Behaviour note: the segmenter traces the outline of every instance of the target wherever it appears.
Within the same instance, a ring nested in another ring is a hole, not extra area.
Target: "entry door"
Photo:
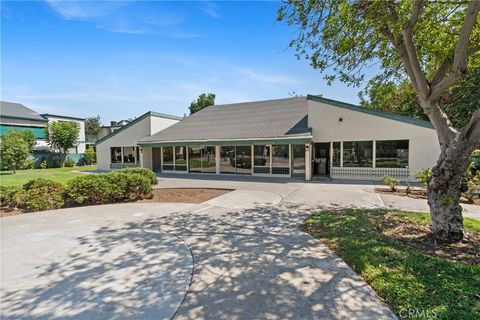
[[[315,151],[314,153],[314,157],[312,165],[313,173],[315,175],[325,176],[329,175],[329,159],[330,143],[315,143],[314,146]]]

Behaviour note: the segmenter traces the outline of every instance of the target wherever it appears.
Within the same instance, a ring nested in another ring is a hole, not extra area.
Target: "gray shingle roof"
[[[33,110],[19,103],[14,103],[10,102],[0,101],[0,117],[27,119],[47,122],[47,120],[39,114]]]
[[[311,132],[307,125],[307,101],[305,96],[292,98],[221,105],[210,106],[159,132],[143,139],[138,142],[156,142],[189,141],[221,139],[239,139],[270,138],[297,137],[310,136]]]

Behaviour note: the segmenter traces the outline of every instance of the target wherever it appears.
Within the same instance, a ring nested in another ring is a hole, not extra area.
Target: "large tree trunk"
[[[453,242],[462,240],[464,235],[463,225],[462,208],[460,205],[460,197],[462,192],[465,191],[465,183],[466,171],[470,163],[469,158],[471,146],[465,141],[461,140],[459,134],[447,146],[443,146],[441,154],[436,166],[432,170],[432,175],[429,182],[428,189],[428,202],[430,209],[432,220],[432,230],[435,236],[446,241]]]

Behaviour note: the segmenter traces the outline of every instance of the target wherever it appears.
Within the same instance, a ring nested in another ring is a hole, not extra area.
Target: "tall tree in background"
[[[442,98],[453,87],[459,84],[468,74],[468,70],[480,66],[480,27],[478,21],[480,1],[438,2],[415,0],[359,0],[355,1],[339,0],[325,0],[309,1],[287,0],[278,12],[278,19],[298,27],[298,34],[289,44],[297,50],[297,57],[307,58],[313,67],[327,73],[325,77],[329,83],[337,79],[348,84],[359,85],[364,79],[364,68],[378,63],[376,81],[411,84],[421,110],[428,118],[437,132],[441,153],[428,184],[428,201],[432,218],[432,230],[437,237],[453,241],[461,240],[464,236],[462,210],[459,203],[462,186],[472,151],[480,146],[480,114],[479,101],[475,101],[476,109],[463,127],[455,127],[442,107]]]
[[[77,123],[73,122],[67,122],[55,121],[49,123],[45,129],[45,135],[49,146],[60,153],[63,156],[62,167],[67,154],[69,149],[75,147],[78,143],[79,133],[79,129]]]
[[[190,109],[190,114],[192,114],[201,110],[206,107],[211,106],[215,104],[215,94],[209,93],[202,93],[204,94],[200,94],[196,101],[194,101],[190,104],[189,111]]]
[[[97,137],[98,137],[99,134],[101,130],[101,122],[99,114],[95,117],[90,117],[86,119],[85,120],[85,134],[90,136]]]

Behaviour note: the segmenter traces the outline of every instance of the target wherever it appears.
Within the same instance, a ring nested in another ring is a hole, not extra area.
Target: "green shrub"
[[[138,174],[147,178],[147,179],[151,185],[156,185],[158,182],[156,174],[151,170],[146,168],[126,168],[128,169],[123,169],[118,171],[118,172],[127,173]]]
[[[469,177],[469,181],[467,183],[467,191],[463,194],[467,200],[473,203],[475,199],[480,198],[480,171],[477,171],[476,174]]]
[[[0,188],[0,205],[2,206],[15,207],[20,206],[23,202],[25,198],[25,193],[22,187],[20,186],[3,186],[1,187]]]
[[[67,203],[73,205],[90,205],[139,200],[148,198],[152,196],[152,189],[149,181],[145,176],[132,172],[119,171],[112,173],[96,175],[88,175],[76,177],[67,183],[65,195],[66,195]]]
[[[399,180],[396,179],[390,176],[386,175],[382,178],[382,181],[391,188],[391,191],[396,191],[396,189],[399,184]]]
[[[38,211],[57,209],[63,207],[64,203],[63,197],[64,189],[62,184],[53,180],[38,178],[29,181],[23,185],[24,194],[24,198],[22,202],[19,206],[24,207],[29,210]]]
[[[96,154],[93,148],[94,147],[88,147],[86,151],[84,152],[83,156],[83,160],[86,165],[91,165],[96,163]]]
[[[41,162],[40,167],[42,169],[46,169],[48,168],[48,164],[46,159],[45,159]]]
[[[416,179],[420,184],[422,186],[426,188],[428,187],[428,183],[430,178],[432,174],[432,172],[431,168],[426,168],[422,170],[414,174],[414,175]]]
[[[64,166],[65,167],[73,167],[75,165],[75,161],[71,159],[67,159],[66,161],[65,159]]]
[[[25,160],[21,168],[22,169],[26,170],[27,169],[34,169],[35,164],[36,160],[37,159],[29,159]]]

